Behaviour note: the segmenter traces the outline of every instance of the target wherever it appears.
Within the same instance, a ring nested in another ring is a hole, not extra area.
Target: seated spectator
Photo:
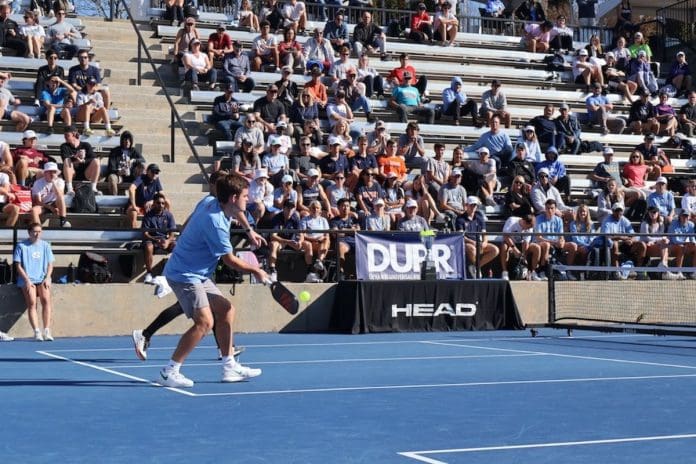
[[[22,132],[27,129],[32,119],[26,114],[16,109],[22,103],[20,99],[15,97],[10,90],[4,87],[11,78],[11,74],[7,72],[0,72],[0,117],[5,120],[11,120],[15,125],[15,130],[18,132]],[[10,108],[11,104],[15,108]]]
[[[333,20],[326,21],[323,32],[325,39],[329,41],[334,49],[339,49],[345,45],[350,46],[348,28],[344,20],[344,14],[343,10],[337,10]]]
[[[675,97],[682,96],[687,96],[692,84],[692,74],[688,65],[684,51],[679,51],[676,56],[676,58],[672,65],[668,75],[666,79],[666,83],[672,85],[676,89],[676,93]]]
[[[566,23],[566,17],[563,15],[559,15],[554,26],[550,32],[550,38],[549,45],[551,50],[560,50],[567,51],[573,49],[573,31]]]
[[[410,29],[408,37],[411,40],[418,43],[427,43],[432,44],[433,36],[433,20],[428,13],[425,3],[418,3],[415,13],[411,16]]]
[[[448,181],[451,172],[451,168],[448,162],[444,160],[445,145],[437,142],[434,146],[434,150],[435,156],[432,158],[428,158],[424,168],[422,168],[420,172],[424,172],[424,177],[428,190],[433,196],[437,196],[439,191]]]
[[[257,122],[265,135],[269,136],[277,132],[276,126],[280,121],[287,122],[286,109],[284,104],[278,100],[278,87],[274,84],[270,84],[266,90],[266,95],[258,99],[254,102],[253,109]]]
[[[0,42],[4,48],[12,50],[15,56],[21,57],[25,57],[27,53],[27,45],[20,35],[20,27],[11,17],[11,7],[9,3],[5,2],[0,5]]]
[[[250,75],[251,70],[249,56],[243,51],[241,42],[235,40],[232,45],[232,52],[224,55],[222,70],[223,76],[220,82],[231,84],[234,91],[242,91],[248,93],[252,91],[255,86],[255,82]]]
[[[462,173],[459,169],[453,169],[447,184],[442,187],[439,192],[438,203],[438,208],[440,212],[448,217],[452,225],[454,225],[457,217],[463,214],[467,195],[465,188],[461,185]]]
[[[184,21],[184,0],[165,0],[164,5],[165,8],[164,19],[171,22],[173,26],[175,21],[179,28]]]
[[[317,67],[311,68],[311,77],[310,81],[305,83],[304,88],[312,97],[313,101],[321,108],[326,108],[328,101],[328,95],[326,86],[321,81],[321,70]]]
[[[293,202],[293,211],[297,203],[298,197],[297,191],[293,188],[294,182],[293,175],[287,174],[282,177],[280,186],[275,189],[274,188],[273,197],[274,206],[279,209],[282,209],[288,200]]]
[[[385,154],[387,143],[391,138],[390,134],[387,132],[385,123],[381,120],[375,121],[374,131],[367,131],[368,143],[368,153],[378,156]]]
[[[636,91],[638,86],[635,82],[627,80],[625,72],[618,67],[615,55],[613,52],[608,52],[605,56],[606,64],[602,68],[602,74],[605,82],[610,90],[614,91],[624,96],[624,103],[631,104],[633,100],[633,95]]]
[[[65,141],[60,147],[60,151],[63,162],[63,175],[65,180],[68,193],[73,191],[73,180],[90,182],[93,189],[97,195],[101,195],[97,188],[97,184],[100,173],[100,162],[98,157],[94,153],[91,144],[85,141],[81,141],[78,130],[72,125],[65,130],[64,137]]]
[[[303,235],[303,240],[308,243],[311,248],[311,256],[314,260],[313,267],[320,272],[324,270],[323,262],[325,259],[330,247],[330,236],[328,232],[330,226],[328,221],[322,214],[322,208],[319,201],[313,200],[308,205],[308,209],[309,213],[303,217],[300,222],[300,229],[307,231]],[[316,272],[307,274],[307,282],[316,282],[321,280]],[[308,262],[312,263],[311,258]]]
[[[282,144],[279,135],[271,135],[268,139],[269,151],[265,153],[261,160],[262,167],[266,169],[270,183],[275,187],[280,186],[281,180],[284,175],[289,172],[289,160],[288,156],[282,153],[281,148]]]
[[[603,187],[597,198],[597,218],[600,225],[604,219],[612,214],[612,206],[617,203],[624,204],[625,197],[624,192],[620,187],[621,184],[612,178],[605,182]]]
[[[6,162],[0,162],[0,166],[5,166],[9,167],[13,166],[17,182],[20,186],[24,186],[33,182],[34,178],[40,178],[44,164],[52,160],[42,151],[36,149],[37,136],[33,130],[28,130],[23,132],[22,142],[22,146],[16,148],[12,151],[11,162],[7,163],[7,156],[9,149],[9,145],[4,143],[0,143],[2,154],[1,158]]]
[[[530,195],[530,187],[523,176],[515,176],[513,179],[512,184],[505,196],[505,204],[510,213],[511,216],[523,217],[534,213]]]
[[[328,141],[329,149],[328,155],[322,158],[319,163],[319,167],[321,171],[325,186],[328,186],[329,182],[326,181],[333,181],[337,175],[347,175],[349,171],[348,159],[343,152],[343,143],[338,137],[330,136]]]
[[[550,38],[553,27],[553,23],[550,21],[543,21],[539,23],[530,23],[525,26],[523,39],[528,51],[532,53],[546,53],[550,47]]]
[[[357,202],[357,210],[360,217],[366,217],[373,213],[374,209],[374,202],[378,199],[384,200],[385,196],[383,188],[375,179],[375,175],[368,169],[364,169],[360,174],[360,179],[355,190],[355,198]]]
[[[557,149],[551,145],[546,151],[545,156],[545,160],[537,164],[537,172],[539,172],[543,169],[547,169],[549,173],[549,182],[556,188],[565,195],[566,199],[570,197],[570,179],[567,173],[565,165],[558,159],[559,155]]]
[[[531,193],[532,204],[536,214],[542,214],[546,209],[546,204],[547,200],[554,200],[554,213],[561,217],[565,213],[569,213],[573,210],[564,204],[559,191],[550,181],[550,173],[548,168],[540,168],[537,173],[538,180],[532,188]]]
[[[133,136],[130,131],[125,131],[121,134],[119,146],[112,148],[110,151],[107,164],[107,175],[108,191],[110,195],[118,195],[118,184],[126,182],[131,184],[137,178],[142,175],[146,162],[144,158],[134,146],[134,141]]]
[[[358,148],[354,156],[348,159],[349,169],[346,184],[352,191],[359,179],[360,173],[363,169],[367,169],[375,175],[379,175],[379,169],[376,157],[373,154],[369,153],[368,146],[368,139],[364,134],[358,137]]]
[[[299,96],[299,90],[298,86],[291,78],[293,71],[290,66],[283,66],[281,69],[281,79],[275,82],[278,89],[278,99],[285,107],[286,115],[290,115],[290,109]],[[290,134],[292,134],[294,130],[289,130]],[[288,126],[292,128],[294,126]]]
[[[300,68],[304,69],[304,59],[302,46],[296,39],[296,30],[290,27],[285,27],[283,34],[283,40],[278,45],[278,50],[280,62],[283,67],[289,67],[292,73],[294,68]]]
[[[603,150],[604,161],[597,163],[592,172],[587,176],[593,183],[593,187],[598,188],[604,188],[607,182],[612,179],[618,183],[618,185],[622,185],[622,181],[619,164],[614,160],[614,150],[607,145]],[[609,204],[610,205],[617,201],[611,201]]]
[[[47,30],[46,44],[47,48],[53,49],[61,55],[63,59],[70,60],[78,53],[78,47],[72,44],[71,39],[78,39],[82,37],[79,31],[70,23],[65,21],[66,11],[61,9],[55,12],[56,16],[56,20]],[[23,56],[26,51],[26,46],[23,45],[24,49],[22,53],[17,49],[19,56]]]
[[[499,255],[499,250],[497,246],[489,242],[486,233],[486,219],[484,214],[479,209],[480,202],[477,196],[468,196],[467,199],[464,213],[457,217],[455,225],[456,230],[464,232],[464,242],[467,266],[468,276],[475,279],[480,277],[480,269],[495,259]]]
[[[289,118],[294,127],[294,133],[298,140],[302,135],[304,127],[307,122],[312,122],[314,127],[320,131],[318,105],[313,99],[311,94],[305,89],[300,92],[299,98],[296,98],[289,111]]]
[[[681,210],[689,212],[691,221],[696,217],[696,179],[690,179],[686,187],[686,194],[683,195],[681,201]]]
[[[493,197],[493,193],[497,190],[498,180],[496,174],[496,162],[490,157],[490,153],[487,148],[483,147],[478,150],[479,160],[471,160],[467,162],[467,172],[473,174],[475,185],[473,189],[469,189],[480,193],[483,197],[484,201],[487,206],[498,206]]]
[[[656,180],[654,188],[655,190],[648,195],[647,200],[648,207],[653,206],[657,208],[662,219],[667,226],[671,223],[674,217],[676,205],[675,202],[674,195],[667,187],[667,181],[665,177],[660,177]]]
[[[589,60],[589,53],[585,48],[580,49],[573,63],[572,70],[574,81],[576,84],[585,86],[585,92],[590,92],[591,84],[596,84],[600,85],[600,89],[604,89],[604,76],[602,75],[601,68],[598,64],[594,63]]]
[[[377,199],[374,203],[374,212],[365,218],[365,226],[364,230],[371,231],[387,231],[391,230],[391,218],[385,211],[385,202],[381,199]]]
[[[403,157],[407,168],[415,168],[423,170],[426,166],[428,161],[425,150],[425,146],[423,138],[420,134],[420,129],[417,123],[413,122],[409,122],[406,127],[406,133],[400,135],[398,139],[397,154]]]
[[[524,183],[529,190],[536,180],[536,171],[533,158],[532,159],[527,156],[526,145],[522,143],[517,143],[515,149],[515,157],[509,162],[507,173],[510,180],[520,176],[523,180],[523,185]],[[513,214],[517,216],[522,216],[519,214]]]
[[[82,89],[78,92],[76,101],[77,109],[76,121],[84,124],[83,134],[88,137],[94,133],[91,127],[91,123],[103,123],[105,126],[105,133],[107,137],[115,136],[116,132],[112,129],[109,114],[101,93],[97,91],[97,83],[95,79],[90,78]]]
[[[153,282],[153,265],[154,255],[159,249],[166,254],[171,253],[174,249],[176,244],[175,233],[177,230],[176,222],[172,213],[167,208],[168,203],[164,194],[160,192],[154,195],[151,208],[145,213],[142,222],[141,228],[143,232],[143,241],[142,243],[146,273],[144,277],[144,283],[148,284]]]
[[[610,133],[619,134],[623,133],[627,123],[620,117],[611,113],[611,110],[615,107],[610,103],[605,95],[602,95],[602,85],[596,82],[592,87],[592,94],[586,99],[587,113],[588,120],[590,124],[600,124],[603,136]]]
[[[242,136],[240,148],[234,151],[232,155],[226,158],[216,160],[214,164],[213,173],[220,169],[228,169],[231,173],[235,173],[246,178],[250,183],[254,178],[255,172],[261,168],[261,160],[259,155],[255,153],[253,143],[254,143],[248,136]]]
[[[350,203],[346,198],[338,201],[339,214],[331,219],[329,223],[331,229],[341,231],[334,236],[338,243],[339,264],[342,272],[346,273],[345,258],[347,254],[355,249],[355,238],[353,234],[347,232],[360,231],[360,226],[351,212],[350,207]]]
[[[311,214],[311,204],[315,201],[319,202],[321,213],[321,206],[323,206],[325,215],[329,218],[333,217],[331,210],[331,206],[325,191],[320,182],[321,174],[319,170],[312,168],[307,171],[305,180],[297,185],[296,189],[298,194],[297,209],[301,216],[304,217]]]
[[[223,84],[224,93],[216,97],[213,102],[213,108],[212,113],[209,118],[209,122],[213,124],[221,133],[225,135],[226,140],[233,141],[237,130],[243,125],[240,119],[240,112],[239,103],[234,96],[234,84]]]
[[[634,58],[638,57],[641,51],[644,52],[648,62],[652,61],[653,54],[647,40],[641,32],[636,32],[634,35],[633,45],[632,43],[628,48],[631,54],[631,57]]]
[[[433,124],[435,115],[434,110],[423,105],[419,91],[408,83],[411,81],[411,73],[406,70],[403,74],[403,83],[398,87],[392,89],[392,94],[389,103],[389,107],[395,111],[401,123],[407,123],[409,113],[423,118],[427,124]]]
[[[58,53],[52,50],[48,50],[46,53],[47,64],[42,66],[38,69],[34,85],[34,95],[35,99],[34,104],[36,106],[40,106],[41,94],[47,85],[47,81],[54,75],[61,79],[65,79],[65,72],[63,68],[58,65]]]
[[[659,103],[655,107],[655,118],[659,124],[659,134],[665,135],[671,137],[675,135],[678,127],[677,113],[669,103],[669,95],[664,91],[660,91],[659,96]]]
[[[108,109],[111,105],[111,96],[108,86],[103,85],[101,75],[99,68],[91,64],[89,55],[86,50],[81,50],[78,54],[79,64],[71,67],[68,72],[68,81],[77,93],[86,88],[89,80],[96,80],[96,89],[101,95],[104,102],[104,107]]]
[[[571,154],[579,154],[582,140],[581,139],[582,134],[580,125],[576,116],[572,114],[568,104],[564,103],[559,108],[560,114],[555,120],[556,125],[557,139],[559,142],[558,150],[563,150]]]
[[[37,14],[33,11],[27,10],[24,15],[25,24],[19,28],[19,35],[26,41],[28,58],[40,58],[42,51],[46,35],[45,29],[39,24]]]
[[[242,140],[245,138],[252,142],[252,149],[255,154],[260,156],[264,152],[265,148],[264,134],[261,128],[255,113],[246,113],[243,124],[235,133],[234,139],[235,145],[234,144],[235,149],[240,149],[242,145]]]
[[[279,251],[284,250],[292,250],[304,253],[307,268],[310,268],[312,263],[312,248],[309,242],[305,241],[303,235],[299,233],[300,227],[300,218],[295,209],[295,202],[289,199],[285,199],[282,205],[282,213],[275,215],[272,220],[272,228],[278,231],[271,234],[270,242],[269,269],[271,275],[276,274],[277,276],[276,265]]]
[[[647,55],[645,51],[641,50],[636,57],[629,62],[627,76],[628,74],[628,80],[637,83],[637,88],[654,96],[658,89],[658,84],[655,76],[651,70]]]
[[[216,60],[224,60],[225,55],[233,52],[233,48],[231,38],[226,32],[226,23],[222,23],[217,26],[216,32],[212,33],[208,38],[207,45],[207,52],[209,60],[212,64]]]
[[[462,79],[456,76],[451,79],[450,87],[443,90],[442,97],[442,114],[447,115],[452,117],[455,125],[460,125],[460,119],[465,115],[470,114],[472,118],[472,122],[473,126],[478,128],[483,126],[478,119],[478,110],[476,102],[472,98],[468,98],[466,94],[462,89]]]
[[[384,98],[384,85],[382,77],[374,68],[369,66],[369,59],[368,54],[364,53],[358,58],[357,81],[365,85],[365,96],[370,99],[374,93],[379,98]]]
[[[556,119],[552,118],[555,112],[555,106],[551,103],[545,105],[543,114],[535,117],[530,120],[529,124],[534,127],[535,131],[534,130],[535,137],[544,148],[550,146],[561,147],[564,143],[564,139],[558,130]],[[533,150],[528,150],[531,155]]]
[[[372,17],[371,13],[367,11],[362,11],[361,20],[354,26],[352,45],[354,56],[358,57],[362,54],[364,49],[369,53],[374,52],[375,48],[379,48],[380,54],[380,58],[384,61],[388,60],[386,53],[386,35],[379,26],[372,22]]]
[[[545,21],[546,17],[541,2],[534,0],[525,0],[513,11],[514,18],[524,21],[538,22]]]
[[[696,231],[694,224],[690,219],[687,211],[681,211],[678,220],[672,222],[668,229],[668,234],[676,234],[670,236],[670,251],[675,257],[675,267],[682,267],[684,263],[684,258],[690,260],[691,266],[694,266],[696,255],[696,244],[694,241],[694,235]],[[688,277],[693,280],[696,279],[696,272],[692,272]],[[677,272],[677,278],[684,278],[683,274]]]
[[[491,157],[496,160],[497,168],[502,170],[506,168],[513,156],[512,143],[507,133],[503,132],[500,127],[501,120],[499,116],[495,115],[490,120],[490,130],[482,134],[476,143],[465,148],[467,152],[477,151],[483,147],[488,148]]]
[[[569,223],[569,232],[573,234],[570,239],[576,246],[575,262],[568,262],[569,265],[586,265],[592,242],[595,238],[591,235],[585,235],[596,231],[592,222],[589,207],[584,203],[579,205],[576,211],[575,218]],[[576,277],[575,273],[569,271],[569,275]]]
[[[600,231],[603,236],[602,241],[607,240],[606,244],[611,248],[611,266],[617,266],[621,265],[619,261],[622,254],[626,254],[631,255],[634,263],[643,263],[646,253],[646,247],[644,243],[629,235],[635,232],[629,220],[623,216],[624,209],[624,205],[620,203],[615,203],[612,207],[612,213],[603,220]],[[625,280],[627,277],[620,272],[615,272],[614,278],[618,280]]]
[[[441,4],[441,9],[436,12],[433,24],[433,28],[434,32],[433,37],[434,41],[439,41],[441,46],[456,46],[455,42],[459,24],[455,11],[453,11],[451,3],[447,1]]]
[[[320,75],[324,72],[328,72],[334,60],[334,50],[330,41],[324,38],[324,33],[320,28],[315,28],[313,36],[303,46],[304,60],[308,72],[312,75],[314,74],[314,68],[318,69]]]
[[[403,209],[405,214],[398,220],[396,229],[400,231],[413,232],[419,232],[430,229],[430,227],[425,219],[417,214],[418,204],[416,200],[410,199],[405,204]]]
[[[268,22],[270,30],[275,32],[282,28],[284,20],[281,5],[278,4],[277,0],[266,0],[259,12],[260,30],[263,30],[263,21]]]
[[[333,101],[327,105],[326,112],[329,122],[332,128],[339,122],[345,121],[349,126],[354,120],[353,114],[350,105],[346,100],[346,93],[342,90],[338,90]]]
[[[529,214],[521,217],[510,216],[506,221],[503,227],[503,242],[501,246],[500,259],[502,274],[502,279],[509,280],[508,266],[511,255],[517,258],[525,259],[528,263],[529,271],[525,277],[528,280],[540,281],[544,279],[535,272],[539,265],[541,253],[541,249],[539,245],[531,241],[535,225],[535,215]]]
[[[659,177],[662,173],[663,169],[667,172],[673,172],[673,168],[669,159],[665,152],[654,143],[655,138],[655,134],[649,133],[645,135],[643,143],[639,144],[634,148],[642,155],[644,162],[648,167],[648,175],[647,179],[653,180]]]
[[[663,219],[659,214],[659,209],[654,206],[649,206],[645,216],[640,225],[640,234],[646,234],[639,237],[640,241],[644,243],[646,247],[646,254],[647,258],[656,257],[660,258],[660,262],[659,267],[666,268],[668,265],[670,239],[665,236],[666,228]],[[677,275],[668,271],[662,274],[664,280],[677,280]],[[681,247],[675,247],[675,254],[681,254]]]
[[[599,63],[597,59],[606,57],[599,37],[596,33],[590,36],[589,43],[583,48],[588,51],[589,59],[592,63],[597,64]]]
[[[72,112],[76,98],[76,93],[71,85],[57,76],[52,76],[48,81],[46,89],[42,92],[41,99],[43,107],[40,111],[43,119],[45,118],[48,124],[48,134],[54,133],[54,123],[56,116],[60,117],[66,129],[72,125]]]
[[[280,68],[277,37],[271,33],[271,26],[269,22],[264,20],[260,24],[260,35],[255,38],[252,43],[253,64],[252,65],[254,71],[261,71],[263,65],[273,65],[276,69]]]
[[[66,220],[67,211],[64,194],[65,182],[59,176],[59,171],[57,163],[49,162],[44,165],[43,176],[35,181],[32,187],[32,201],[33,205],[31,214],[33,223],[41,223],[41,215],[49,212],[57,216],[60,222],[60,227],[71,227],[71,224]]]
[[[274,198],[274,187],[268,180],[267,170],[263,168],[255,171],[253,180],[249,185],[249,197],[247,205],[247,212],[251,214],[256,224],[261,223],[267,213],[273,217],[279,210],[275,207],[273,202]]]
[[[357,71],[352,67],[347,70],[346,78],[339,81],[337,87],[338,91],[343,91],[346,95],[346,99],[352,111],[364,110],[366,118],[368,123],[372,123],[376,121],[372,115],[372,107],[370,102],[364,94],[365,90],[363,85],[357,81]]]
[[[557,214],[555,200],[549,198],[545,203],[545,207],[543,213],[537,215],[535,229],[536,234],[534,242],[538,243],[541,249],[540,266],[545,267],[549,262],[552,253],[566,253],[565,261],[573,264],[577,247],[575,243],[566,241],[562,233],[564,232],[563,221]],[[569,280],[576,280],[572,274],[565,274]],[[543,271],[538,274],[542,279],[546,279]]]
[[[190,43],[194,40],[200,40],[201,38],[196,26],[195,18],[191,17],[187,17],[184,23],[184,27],[178,31],[174,41],[174,48],[173,52],[178,65],[183,65],[183,56],[190,50]]]
[[[393,88],[400,86],[407,80],[409,85],[411,85],[417,89],[421,97],[424,97],[427,86],[427,76],[422,75],[416,79],[416,71],[409,61],[410,56],[406,53],[403,53],[399,56],[400,66],[392,69],[386,78]],[[405,78],[405,73],[408,73],[409,78]]]
[[[304,2],[296,0],[289,0],[284,5],[282,9],[283,21],[283,25],[286,30],[292,29],[295,34],[300,33],[304,33],[307,20],[306,6]]]
[[[619,70],[624,71],[628,76],[628,66],[631,59],[631,54],[630,50],[626,46],[626,39],[623,37],[619,37],[616,42],[616,48],[613,49],[612,52],[615,56],[616,60],[616,65]]]
[[[656,118],[656,113],[654,105],[650,101],[650,94],[638,89],[639,99],[632,103],[629,113],[629,119],[628,117],[629,127],[634,135],[640,134],[657,133],[659,130],[659,124]]]
[[[386,152],[377,159],[379,170],[380,179],[385,179],[389,173],[393,172],[393,173],[397,174],[398,178],[401,182],[406,182],[408,173],[403,156],[399,156],[397,152],[396,141],[390,139],[387,143],[387,147]]]
[[[689,137],[693,137],[696,132],[696,90],[688,91],[688,101],[680,108],[679,115],[679,128]]]
[[[536,127],[530,123],[521,130],[515,145],[523,144],[525,147],[526,158],[531,160],[536,163],[542,162],[542,152],[538,137],[537,136]]]
[[[647,180],[650,168],[645,162],[643,155],[640,151],[634,150],[629,156],[629,161],[623,165],[622,172],[622,176],[626,188],[629,188],[637,194],[641,199],[645,200],[649,191],[648,187],[646,186],[645,181]]]
[[[404,215],[405,193],[395,173],[390,173],[384,181],[383,186],[384,197],[383,200],[385,204],[386,212],[391,218],[393,223],[397,223]],[[373,204],[373,213],[374,211],[374,202]]]
[[[487,0],[485,9],[487,14],[491,17],[497,18],[501,17],[505,17],[506,10],[507,8],[505,4],[502,0]]]
[[[479,109],[480,116],[486,119],[486,124],[490,127],[494,116],[498,116],[500,121],[505,125],[505,128],[510,128],[511,124],[511,115],[507,110],[507,102],[505,94],[501,89],[501,83],[497,79],[491,80],[491,89],[484,91],[481,98],[481,105]]]
[[[445,217],[439,212],[436,203],[432,195],[428,191],[424,176],[417,174],[411,183],[410,189],[405,191],[405,195],[407,199],[415,199],[418,203],[418,214],[424,218],[429,224],[436,218],[441,219]]]
[[[346,185],[346,174],[339,173],[334,178],[334,183],[325,190],[330,203],[332,216],[335,216],[339,214],[338,209],[338,201],[344,198],[350,201],[354,200],[353,194],[353,190]]]
[[[260,29],[258,16],[254,12],[250,0],[242,0],[239,10],[239,26],[244,27],[248,27],[251,32],[258,32]]]
[[[189,52],[183,56],[183,62],[185,69],[185,80],[191,84],[192,90],[196,91],[200,90],[199,81],[203,81],[208,83],[209,89],[213,90],[215,88],[217,79],[217,71],[205,53],[201,52],[201,42],[197,39],[190,41]]]
[[[160,169],[157,164],[152,163],[148,165],[145,173],[135,179],[128,189],[129,202],[129,206],[126,213],[130,221],[131,228],[137,228],[137,215],[145,215],[152,207],[156,193],[163,193],[163,188],[159,178]],[[166,209],[170,209],[169,204]]]
[[[18,220],[20,212],[20,206],[12,202],[16,201],[16,195],[12,189],[13,181],[11,177],[12,173],[9,167],[2,167],[0,170],[0,197],[3,201],[0,201],[0,210],[5,216],[5,226],[10,228],[15,226]]]

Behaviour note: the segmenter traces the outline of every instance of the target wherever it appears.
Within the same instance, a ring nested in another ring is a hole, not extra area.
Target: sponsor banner
[[[426,256],[426,247],[421,243],[419,233],[405,234],[375,233],[357,233],[355,237],[356,241],[356,274],[358,280],[419,280],[421,265]],[[435,265],[439,279],[462,279],[465,274],[464,253],[464,242],[462,234],[438,234],[435,238],[431,255]]]
[[[416,331],[484,330],[507,329],[519,329],[523,327],[509,283],[502,280],[451,281],[340,281],[336,291],[331,323],[331,330],[354,333]]]

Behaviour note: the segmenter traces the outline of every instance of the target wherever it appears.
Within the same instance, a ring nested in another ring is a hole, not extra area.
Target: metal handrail
[[[680,46],[684,46],[696,51],[696,0],[681,0],[659,9],[656,12],[658,28],[660,32],[663,54],[666,55],[666,47],[667,31],[669,31],[671,37],[678,38],[681,42]]]
[[[207,184],[209,177],[191,138],[186,129],[185,125],[165,84],[159,72],[156,68],[151,55],[146,45],[142,35],[135,22],[131,14],[130,9],[124,0],[110,0],[110,8],[111,20],[113,20],[114,10],[114,4],[120,3],[123,7],[132,26],[138,38],[137,75],[137,85],[142,86],[142,51],[144,50],[147,60],[153,71],[157,82],[163,91],[171,110],[171,162],[175,162],[175,128],[176,124],[180,128],[191,151],[199,166],[201,172]]]

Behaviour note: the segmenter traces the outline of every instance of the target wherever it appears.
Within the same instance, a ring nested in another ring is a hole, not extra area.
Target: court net
[[[617,267],[555,266],[554,271],[549,273],[549,326],[560,328],[662,334],[666,333],[696,335],[696,280],[691,280],[695,268]]]

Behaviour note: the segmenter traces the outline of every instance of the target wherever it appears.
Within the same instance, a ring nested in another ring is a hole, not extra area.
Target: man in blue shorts
[[[221,257],[226,265],[254,274],[259,282],[268,281],[268,275],[259,267],[250,265],[237,257],[230,242],[229,232],[232,218],[245,209],[248,197],[248,185],[246,180],[237,175],[231,174],[217,181],[216,200],[202,205],[193,213],[172,254],[164,269],[164,275],[177,298],[185,314],[195,323],[181,338],[169,362],[160,372],[159,384],[170,387],[189,388],[195,384],[180,372],[181,365],[215,323],[215,333],[223,358],[222,382],[237,382],[261,375],[261,370],[247,367],[237,363],[232,354],[234,313],[235,309],[210,279]]]

